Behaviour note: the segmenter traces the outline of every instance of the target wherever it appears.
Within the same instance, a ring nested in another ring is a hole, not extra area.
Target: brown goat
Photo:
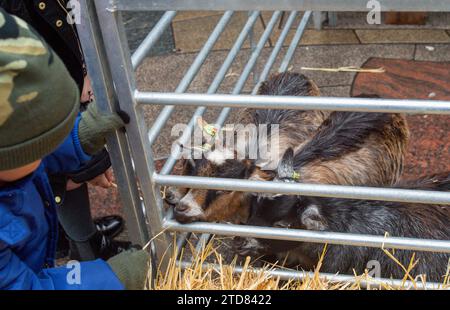
[[[403,167],[403,161],[409,134],[404,116],[399,114],[355,113],[361,116],[358,125],[365,126],[364,131],[358,142],[348,149],[325,160],[315,160],[311,157],[300,171],[300,181],[306,183],[315,183],[353,185],[386,186],[394,185],[399,178]],[[240,124],[247,125],[278,124],[279,143],[278,154],[271,154],[271,158],[281,158],[286,149],[291,148],[297,151],[306,147],[313,142],[331,141],[334,129],[344,125],[357,132],[360,128],[352,124],[350,119],[344,124],[339,123],[340,119],[331,112],[318,111],[249,109],[245,109],[240,120]],[[249,196],[243,192],[190,189],[180,189],[170,194],[168,202],[175,205],[175,218],[181,222],[206,221],[244,223],[248,220]],[[198,160],[186,160],[184,174],[194,176],[265,180],[272,180],[274,174],[270,171],[261,169],[260,160],[238,160],[236,152],[234,159],[225,159],[219,151],[214,150]],[[295,73],[282,73],[272,77],[261,85],[259,95],[296,96],[319,96],[318,87],[303,75]],[[322,148],[327,149],[328,145],[324,143]],[[269,163],[276,166],[279,162]]]

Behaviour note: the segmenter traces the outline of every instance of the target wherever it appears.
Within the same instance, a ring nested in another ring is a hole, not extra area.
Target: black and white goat
[[[252,197],[249,225],[320,231],[374,235],[382,236],[386,234],[396,237],[418,238],[440,240],[450,240],[450,206],[408,203],[330,198],[307,197],[265,194]],[[322,272],[353,274],[353,269],[359,275],[366,269],[368,262],[376,260],[380,263],[382,277],[402,278],[405,271],[379,248],[346,246],[342,245],[329,245],[321,267]],[[287,258],[287,264],[309,270],[315,267],[323,250],[323,244],[248,238],[235,238],[236,253],[245,256],[275,255],[280,262]],[[450,257],[449,253],[419,252],[415,256],[417,263],[410,274],[414,276],[426,274],[427,280],[442,281],[447,271]],[[398,183],[395,187],[429,190],[450,191],[450,172],[427,177],[412,181]],[[293,151],[288,149],[283,157],[275,177],[278,182],[296,182],[292,176],[296,174],[295,163],[301,156],[294,156]],[[395,257],[405,266],[409,265],[413,252],[408,250],[395,250]]]

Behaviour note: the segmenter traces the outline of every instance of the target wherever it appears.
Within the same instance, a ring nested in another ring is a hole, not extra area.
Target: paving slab
[[[221,18],[221,15],[214,15],[195,19],[179,21],[172,23],[176,47],[179,52],[192,52],[200,50]],[[235,40],[239,34],[248,17],[247,12],[237,12],[232,17],[230,21],[218,40],[214,47],[215,50],[228,49],[232,46]],[[257,39],[264,30],[260,20],[255,23],[254,32]],[[244,46],[249,47],[248,39]]]
[[[200,17],[191,19],[185,19],[173,23],[173,29],[176,47],[178,51],[184,53],[197,51],[201,49],[219,20],[221,15],[214,15],[200,16]],[[329,29],[320,31],[312,29],[307,29],[301,41],[301,45],[338,44],[358,44],[359,41],[353,30],[339,29]],[[215,45],[213,50],[230,49],[241,31],[248,17],[246,12],[236,12]],[[279,21],[277,25],[273,30],[270,36],[270,40],[266,44],[267,47],[274,44],[279,37],[282,30],[279,26]],[[264,30],[262,21],[258,20],[255,24],[254,33],[256,43],[258,41]],[[289,45],[296,31],[297,26],[301,16],[301,14],[297,22],[294,22],[293,26],[288,35],[283,45],[285,46]],[[269,22],[272,12],[263,12],[262,15],[265,25]],[[249,47],[249,40],[244,45],[245,49]]]
[[[212,16],[223,15],[223,11],[178,11],[176,15],[173,20],[173,22],[176,22],[190,20],[199,18]]]
[[[322,96],[329,97],[349,97],[351,92],[351,86],[327,86],[323,87],[320,87],[320,91]]]
[[[426,29],[384,29],[380,30],[364,29],[355,30],[355,31],[361,43],[368,43],[372,44],[379,43],[450,43],[450,36],[444,30]]]
[[[123,20],[129,45],[131,51],[134,52],[148,34],[164,13],[159,11],[139,12],[131,11],[133,12],[123,12]],[[169,26],[162,35],[160,39],[150,51],[150,55],[155,55],[166,54],[173,51],[175,47],[172,30]]]
[[[301,41],[301,45],[306,45],[337,44],[358,44],[359,42],[358,38],[353,30],[338,30],[334,29],[314,30],[310,29],[305,31]],[[288,45],[291,40],[287,40],[286,44]],[[291,35],[295,32],[291,31],[290,33]]]
[[[450,44],[418,44],[416,47],[415,60],[432,61],[436,61],[440,62],[445,61],[450,61]],[[450,72],[449,75],[450,77]]]
[[[325,24],[324,28],[326,29],[330,28],[335,29],[419,29],[450,29],[450,12],[432,12],[428,13],[428,17],[425,25],[390,25],[384,24],[384,14],[382,14],[381,19],[382,23],[380,25],[376,25],[368,24],[366,18],[368,13],[362,12],[337,12],[337,25],[334,27],[330,27]]]

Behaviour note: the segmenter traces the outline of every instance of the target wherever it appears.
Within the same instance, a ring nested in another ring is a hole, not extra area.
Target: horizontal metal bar
[[[450,287],[444,287],[443,284],[430,282],[424,283],[420,281],[414,282],[407,280],[405,281],[396,279],[376,278],[367,278],[363,276],[357,277],[350,275],[343,275],[324,273],[319,273],[319,278],[332,283],[345,283],[358,284],[362,288],[379,288],[383,289],[385,287],[392,288],[413,289],[417,289],[421,290],[426,289],[445,289],[449,291]],[[250,273],[259,274],[263,273],[272,276],[272,278],[278,278],[281,280],[288,280],[301,281],[307,279],[314,279],[316,276],[314,272],[298,271],[279,268],[272,268],[269,266],[268,268],[252,267],[245,270],[246,273]],[[205,271],[210,270],[211,268],[218,271],[221,270],[220,265],[216,264],[203,264],[201,268]],[[176,264],[184,270],[192,268],[192,262],[182,261]],[[237,274],[243,274],[243,267],[239,266],[233,266],[233,272]]]
[[[450,240],[437,240],[410,238],[394,237],[390,237],[345,233],[291,229],[228,224],[208,223],[200,222],[189,224],[181,224],[174,220],[166,220],[163,224],[164,228],[170,231],[202,233],[214,234],[226,236],[236,236],[289,241],[307,242],[316,243],[324,243],[340,245],[360,246],[378,248],[420,251],[433,252],[450,253]]]
[[[232,11],[226,11],[217,24],[206,42],[198,54],[176,89],[174,93],[184,93],[194,79],[210,52],[229,22],[234,12]],[[158,117],[154,122],[148,133],[148,137],[151,146],[153,144],[172,113],[175,107],[174,105],[166,105],[161,112]]]
[[[368,0],[332,0],[282,0],[284,1],[276,0],[113,0],[108,10],[226,10],[230,9],[235,10],[283,10],[287,11],[296,10],[302,11],[306,10],[317,11],[368,11]],[[450,11],[450,2],[443,0],[397,0],[393,1],[380,1],[382,11],[427,11],[431,12]]]
[[[303,16],[295,33],[291,43],[281,64],[279,70],[279,72],[284,72],[288,70],[289,65],[303,35],[304,32],[307,26],[312,13],[311,11],[306,11]]]
[[[289,195],[318,196],[316,197],[333,197],[353,199],[359,199],[406,202],[429,204],[437,204],[450,205],[450,192],[388,188],[353,186],[297,183],[281,183],[269,181],[258,181],[238,179],[222,178],[212,178],[188,176],[162,175],[156,173],[153,178],[157,184],[164,186],[170,186],[194,188],[251,192],[260,192],[277,193]]]
[[[177,11],[169,11],[164,14],[136,50],[133,54],[131,59],[132,63],[133,69],[136,69],[148,54],[151,49],[161,36],[170,24],[173,19],[176,15]]]
[[[192,93],[186,94],[167,93],[153,92],[154,93],[135,91],[135,97],[136,101],[141,104],[169,105],[192,106],[199,106],[247,108],[278,109],[317,110],[340,111],[374,112],[393,113],[428,114],[443,114],[450,115],[450,101],[413,100],[393,99],[351,98],[327,97],[305,97],[283,96],[263,96],[241,95],[213,94],[196,94]]]

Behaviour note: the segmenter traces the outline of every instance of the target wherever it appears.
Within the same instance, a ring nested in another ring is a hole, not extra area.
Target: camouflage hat
[[[78,88],[60,59],[34,30],[22,20],[6,13],[0,9],[0,171],[13,169],[26,165],[44,157],[52,152],[62,142],[72,129],[79,109],[79,93]]]

